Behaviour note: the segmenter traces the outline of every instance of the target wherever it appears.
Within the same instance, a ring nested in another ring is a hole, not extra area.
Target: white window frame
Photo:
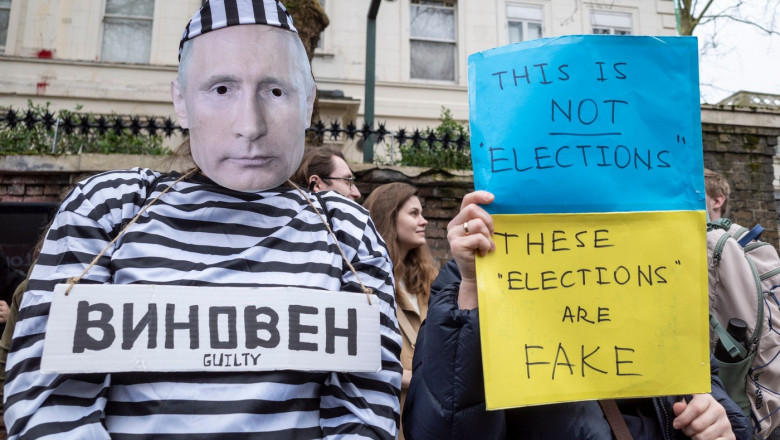
[[[151,16],[139,16],[133,15],[111,14],[106,13],[105,10],[108,4],[108,1],[104,1],[103,8],[102,29],[100,51],[100,60],[105,61],[103,52],[105,41],[104,42],[106,24],[113,19],[128,20],[149,22],[151,24],[149,38],[150,41],[149,54],[148,58],[144,61],[139,63],[130,61],[112,60],[107,62],[124,62],[138,64],[150,64],[152,56],[152,43],[154,32],[154,6],[155,0],[151,0],[153,7]]]
[[[458,79],[457,71],[458,53],[458,26],[457,3],[455,0],[435,0],[431,1],[419,0],[412,0],[409,4],[410,21],[413,14],[412,9],[416,6],[422,6],[450,10],[453,12],[453,22],[454,30],[452,39],[411,36],[411,22],[409,21],[410,25],[409,32],[409,74],[410,80],[417,81],[428,81],[450,83],[457,83]],[[453,52],[452,79],[417,78],[412,76],[412,61],[413,41],[443,43],[450,44]]]
[[[4,50],[7,43],[8,33],[10,29],[10,19],[12,4],[12,0],[8,0],[7,7],[3,6],[0,6],[0,10],[7,10],[8,16],[8,23],[6,23],[6,35],[2,36],[6,43],[0,44],[0,54],[4,53],[5,51]]]
[[[540,37],[544,37],[544,6],[538,5],[515,3],[506,3],[507,37],[507,42],[510,44],[530,40],[529,36],[529,24],[538,24],[540,29]],[[522,39],[519,41],[512,41],[510,28],[512,23],[519,23],[521,27]]]
[[[618,35],[634,35],[633,24],[634,22],[632,13],[598,10],[591,10],[591,30],[593,34]]]

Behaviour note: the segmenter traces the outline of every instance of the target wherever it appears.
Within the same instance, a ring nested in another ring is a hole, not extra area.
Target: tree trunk
[[[315,49],[319,41],[321,32],[329,25],[329,20],[322,7],[319,0],[283,0],[282,2],[292,16],[294,25],[298,31],[299,36],[306,50],[310,62],[312,61]],[[317,97],[314,103],[314,110],[312,114],[312,122],[319,120],[319,103]]]

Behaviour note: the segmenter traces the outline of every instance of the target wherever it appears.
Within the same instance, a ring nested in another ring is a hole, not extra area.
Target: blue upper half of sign
[[[486,207],[490,213],[633,212],[638,211],[698,210],[705,209],[698,75],[697,42],[695,37],[663,37],[582,35],[541,39],[502,47],[470,55],[468,71],[472,162],[476,189],[490,191],[496,195],[495,202]]]

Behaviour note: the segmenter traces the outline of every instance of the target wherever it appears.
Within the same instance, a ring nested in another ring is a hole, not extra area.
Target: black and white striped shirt
[[[7,365],[5,417],[11,439],[23,438],[114,439],[289,439],[350,438],[395,439],[397,429],[401,372],[399,358],[401,343],[395,316],[392,267],[384,244],[365,209],[332,192],[324,196],[335,234],[363,284],[375,290],[380,300],[382,369],[378,373],[360,374],[285,371],[234,373],[133,373],[93,375],[42,374],[39,370],[49,307],[54,286],[82,272],[141,208],[175,180],[175,175],[157,179],[158,174],[146,168],[103,173],[81,182],[64,201],[47,236],[23,300]],[[204,286],[296,286],[361,292],[359,285],[316,212],[296,189],[279,188],[257,193],[238,192],[221,187],[202,176],[185,179],[155,202],[82,279],[82,283],[143,283]]]

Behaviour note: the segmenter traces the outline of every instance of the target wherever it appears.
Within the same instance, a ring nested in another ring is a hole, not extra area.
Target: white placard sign
[[[297,288],[263,288],[138,285],[77,285],[65,296],[67,285],[56,285],[46,333],[41,369],[44,373],[99,373],[141,371],[254,371],[283,369],[349,372],[377,372],[381,367],[379,301],[373,294],[370,306],[365,294]]]

